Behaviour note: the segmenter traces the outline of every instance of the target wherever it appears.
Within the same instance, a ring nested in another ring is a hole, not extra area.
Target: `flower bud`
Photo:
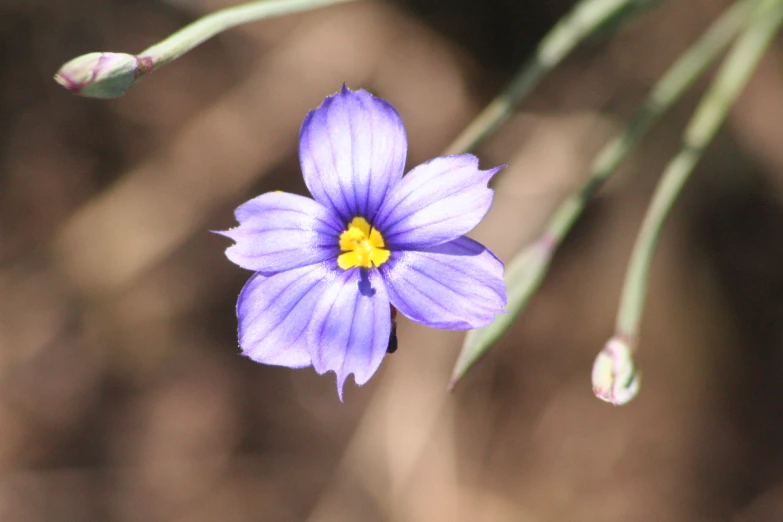
[[[133,55],[121,53],[99,53],[95,52],[80,56],[64,64],[54,77],[55,81],[73,93],[88,97],[99,98],[116,98],[122,96],[135,82],[139,77],[149,71],[150,65]]]
[[[608,342],[595,359],[592,372],[593,393],[600,399],[618,406],[626,404],[636,396],[639,390],[640,378],[632,357],[632,352],[628,342],[615,336]]]

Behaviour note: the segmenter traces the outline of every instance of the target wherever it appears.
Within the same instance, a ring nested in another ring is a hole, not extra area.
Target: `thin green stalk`
[[[555,25],[539,44],[534,56],[516,73],[507,87],[483,109],[481,113],[463,130],[446,150],[445,154],[458,154],[471,151],[509,118],[518,102],[532,90],[545,75],[557,65],[584,40],[595,33],[618,15],[626,11],[632,13],[638,11],[640,0],[581,0],[571,11]],[[648,3],[656,0],[644,0],[641,5]]]
[[[507,272],[508,303],[507,314],[497,316],[490,326],[468,332],[453,373],[451,387],[455,384],[469,369],[513,323],[541,283],[548,269],[553,252],[571,229],[590,199],[616,170],[638,141],[708,68],[731,42],[747,21],[761,0],[742,0],[735,3],[718,18],[698,41],[691,46],[666,72],[656,84],[648,97],[621,134],[606,145],[597,155],[591,166],[589,179],[582,187],[563,201],[548,222],[539,240],[517,254],[508,265]]]
[[[355,0],[262,0],[217,11],[199,19],[137,55],[122,53],[94,52],[77,57],[63,65],[55,75],[55,80],[73,93],[88,97],[105,98],[114,98],[122,96],[136,83],[148,73],[174,60],[219,33],[239,25],[273,17],[290,14]]]
[[[684,53],[656,84],[642,106],[634,115],[622,134],[603,147],[596,156],[591,166],[589,179],[581,188],[563,201],[545,227],[545,234],[557,245],[563,240],[580,215],[589,201],[615,171],[637,143],[660,118],[708,68],[731,42],[746,22],[760,0],[740,0],[728,8],[697,42]]]
[[[765,0],[754,13],[751,23],[737,40],[697,109],[686,130],[680,151],[667,166],[657,187],[637,238],[626,275],[616,327],[617,335],[631,340],[633,345],[637,337],[641,314],[643,309],[650,266],[661,228],[672,206],[701,156],[721,125],[783,22],[783,2],[779,0]]]
[[[138,56],[149,58],[153,63],[154,67],[162,66],[172,61],[214,36],[233,27],[267,18],[286,15],[297,12],[311,10],[325,6],[347,2],[353,0],[261,0],[220,10],[205,16],[176,32],[164,40],[142,52]]]

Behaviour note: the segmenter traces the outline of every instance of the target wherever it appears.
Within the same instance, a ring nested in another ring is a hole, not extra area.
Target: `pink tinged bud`
[[[640,376],[633,361],[631,349],[628,342],[615,336],[605,346],[598,355],[593,366],[592,375],[593,393],[600,399],[617,406],[626,404],[638,394],[640,383]]]
[[[64,64],[54,77],[55,81],[73,93],[88,97],[99,98],[114,98],[122,96],[137,80],[151,69],[151,63],[130,54],[118,53],[96,53],[84,54]]]

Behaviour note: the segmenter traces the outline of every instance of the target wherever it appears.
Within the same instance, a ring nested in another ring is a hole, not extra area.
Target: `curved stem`
[[[616,137],[599,151],[591,166],[589,178],[583,186],[561,203],[546,225],[544,235],[557,244],[563,240],[581,214],[588,202],[616,170],[635,145],[660,118],[706,70],[731,42],[748,19],[760,0],[741,0],[729,7],[710,27],[698,41],[694,44],[669,68],[655,85],[640,109],[636,112],[622,134]]]
[[[618,333],[630,339],[636,339],[646,293],[649,270],[661,228],[673,205],[706,147],[711,141],[747,82],[783,21],[783,2],[779,0],[765,0],[755,11],[751,22],[736,42],[699,105],[686,130],[680,151],[668,164],[656,189],[636,240],[626,275],[616,326]]]
[[[153,69],[159,67],[174,60],[219,33],[239,25],[271,17],[280,16],[330,5],[348,2],[354,0],[262,0],[224,9],[204,16],[139,54],[139,58],[151,60]]]
[[[445,155],[465,153],[472,150],[482,141],[510,117],[517,103],[532,90],[545,75],[551,70],[580,43],[625,9],[635,6],[640,0],[581,0],[571,11],[555,25],[539,44],[534,55],[514,76],[508,86],[485,107],[479,114],[457,137],[446,150]]]
[[[508,292],[507,314],[497,316],[492,324],[486,327],[468,332],[452,375],[451,388],[512,324],[544,279],[552,255],[581,214],[587,203],[630,153],[633,146],[707,69],[736,36],[761,0],[741,0],[733,5],[714,22],[705,34],[684,53],[656,84],[642,106],[625,128],[624,132],[607,144],[597,155],[592,165],[589,179],[582,187],[563,201],[549,220],[538,240],[517,254],[507,265],[506,276]]]

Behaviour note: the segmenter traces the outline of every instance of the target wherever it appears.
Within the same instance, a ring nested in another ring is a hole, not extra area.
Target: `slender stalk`
[[[446,150],[445,154],[458,154],[470,151],[475,147],[509,118],[518,102],[531,91],[546,74],[550,71],[579,44],[625,10],[638,4],[640,0],[581,0],[572,11],[558,22],[539,44],[534,55],[514,76],[508,86],[485,107],[482,111],[457,137]],[[647,3],[654,0],[643,0]]]
[[[747,83],[761,58],[783,22],[783,2],[779,0],[766,0],[755,10],[750,24],[737,40],[698,107],[685,132],[683,142],[679,152],[667,166],[653,196],[636,241],[626,275],[616,326],[618,335],[635,342],[645,299],[650,265],[657,243],[661,228],[669,212],[698,161],[725,119],[729,111]]]
[[[634,115],[622,134],[618,136],[601,149],[592,163],[588,180],[582,187],[563,201],[545,227],[545,235],[556,244],[562,241],[583,211],[587,203],[617,169],[636,144],[660,118],[708,68],[731,42],[748,19],[760,0],[741,0],[729,7],[711,26],[698,41],[683,54],[665,73],[656,84],[642,106]]]
[[[539,239],[514,257],[508,265],[507,272],[508,301],[507,314],[497,316],[494,322],[486,327],[468,332],[452,376],[452,387],[511,325],[540,285],[548,269],[552,255],[582,213],[587,203],[603,184],[616,170],[638,141],[707,69],[728,46],[748,20],[761,0],[740,0],[727,9],[710,27],[664,74],[654,87],[643,105],[632,118],[622,133],[606,145],[597,155],[591,166],[589,179],[582,187],[563,201],[550,219]]]
[[[261,0],[220,10],[203,17],[176,32],[164,40],[140,53],[139,57],[152,59],[154,68],[167,64],[214,36],[236,26],[267,18],[285,15],[354,0]]]

